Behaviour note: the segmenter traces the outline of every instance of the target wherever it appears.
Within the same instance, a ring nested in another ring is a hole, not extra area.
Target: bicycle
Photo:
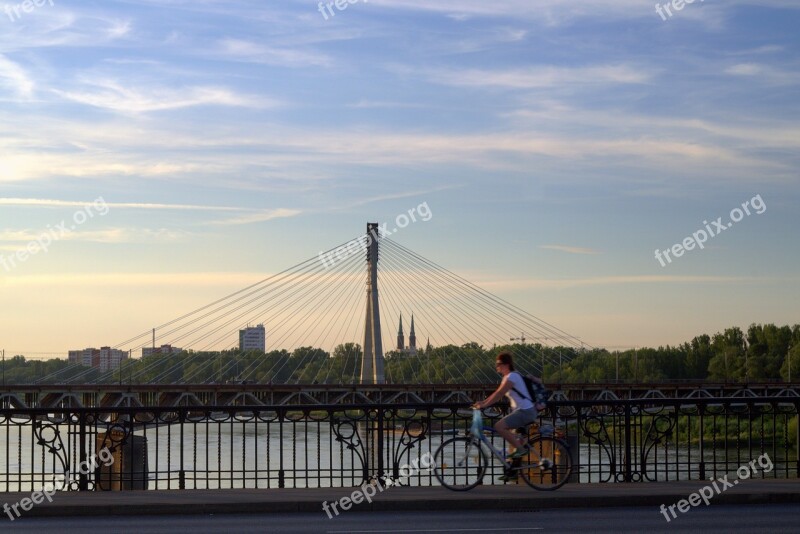
[[[473,408],[473,424],[467,436],[460,436],[446,440],[439,446],[434,455],[434,473],[438,481],[446,488],[456,491],[467,491],[481,484],[489,463],[483,444],[487,447],[494,457],[503,463],[507,474],[517,472],[528,485],[538,490],[549,491],[558,489],[567,482],[572,472],[572,463],[568,445],[563,441],[550,435],[540,435],[527,442],[529,452],[518,461],[509,459],[503,452],[495,448],[484,433],[496,433],[495,428],[483,426],[481,410]]]

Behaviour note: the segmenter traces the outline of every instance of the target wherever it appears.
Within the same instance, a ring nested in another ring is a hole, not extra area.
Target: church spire
[[[416,353],[416,338],[414,324],[414,317],[412,312],[411,321],[410,331],[409,338],[409,352]]]
[[[404,343],[404,338],[402,322],[402,312],[400,315],[398,334],[397,337],[397,350],[402,351],[405,349]]]

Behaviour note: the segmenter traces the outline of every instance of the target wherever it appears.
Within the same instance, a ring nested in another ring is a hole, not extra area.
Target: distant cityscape
[[[98,348],[89,348],[69,351],[68,360],[70,364],[76,364],[97,369],[102,372],[118,369],[130,356],[127,351],[112,348],[108,346]],[[267,353],[266,334],[266,328],[262,323],[239,330],[239,351],[255,352]],[[408,345],[405,345],[405,339],[402,314],[400,314],[396,351],[402,354],[413,355],[417,354],[415,327],[413,313],[411,317]],[[141,347],[141,356],[146,357],[154,355],[171,355],[180,354],[185,349],[168,344],[157,347]],[[426,344],[430,349],[430,341]]]
[[[116,349],[106,346],[99,348],[88,348],[68,351],[68,363],[94,368],[102,372],[110,371],[118,369],[124,361],[129,359],[130,355],[128,351]],[[266,330],[263,324],[252,327],[247,327],[239,331],[239,351],[254,351],[266,353]],[[174,355],[182,353],[185,349],[168,344],[157,347],[141,347],[141,357],[156,355]],[[413,330],[413,318],[412,320],[412,332]]]

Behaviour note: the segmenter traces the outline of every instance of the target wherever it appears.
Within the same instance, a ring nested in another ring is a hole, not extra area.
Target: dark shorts
[[[513,411],[513,412],[500,420],[500,422],[504,422],[507,427],[512,429],[525,427],[538,419],[538,412],[535,407],[528,409],[522,409]]]

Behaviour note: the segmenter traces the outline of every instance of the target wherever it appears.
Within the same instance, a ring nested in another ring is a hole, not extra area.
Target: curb
[[[333,502],[347,495],[352,488],[336,488],[323,490],[272,490],[244,494],[232,493],[238,490],[220,490],[216,499],[205,490],[145,492],[72,494],[67,496],[71,502],[54,502],[35,506],[21,517],[89,517],[93,516],[255,514],[316,513],[323,514],[322,501]],[[475,491],[462,493],[428,490],[422,496],[412,488],[396,488],[391,495],[377,495],[370,504],[366,502],[350,508],[348,512],[366,513],[370,512],[454,511],[467,511],[502,510],[516,512],[575,508],[640,507],[670,505],[686,498],[691,491],[663,488],[661,492],[642,493],[643,487],[635,488],[615,489],[616,494],[572,495],[557,492],[536,492],[529,489],[498,491]],[[800,504],[800,487],[791,491],[731,492],[717,495],[710,501],[711,505],[779,504]],[[10,501],[19,494],[5,494]]]

